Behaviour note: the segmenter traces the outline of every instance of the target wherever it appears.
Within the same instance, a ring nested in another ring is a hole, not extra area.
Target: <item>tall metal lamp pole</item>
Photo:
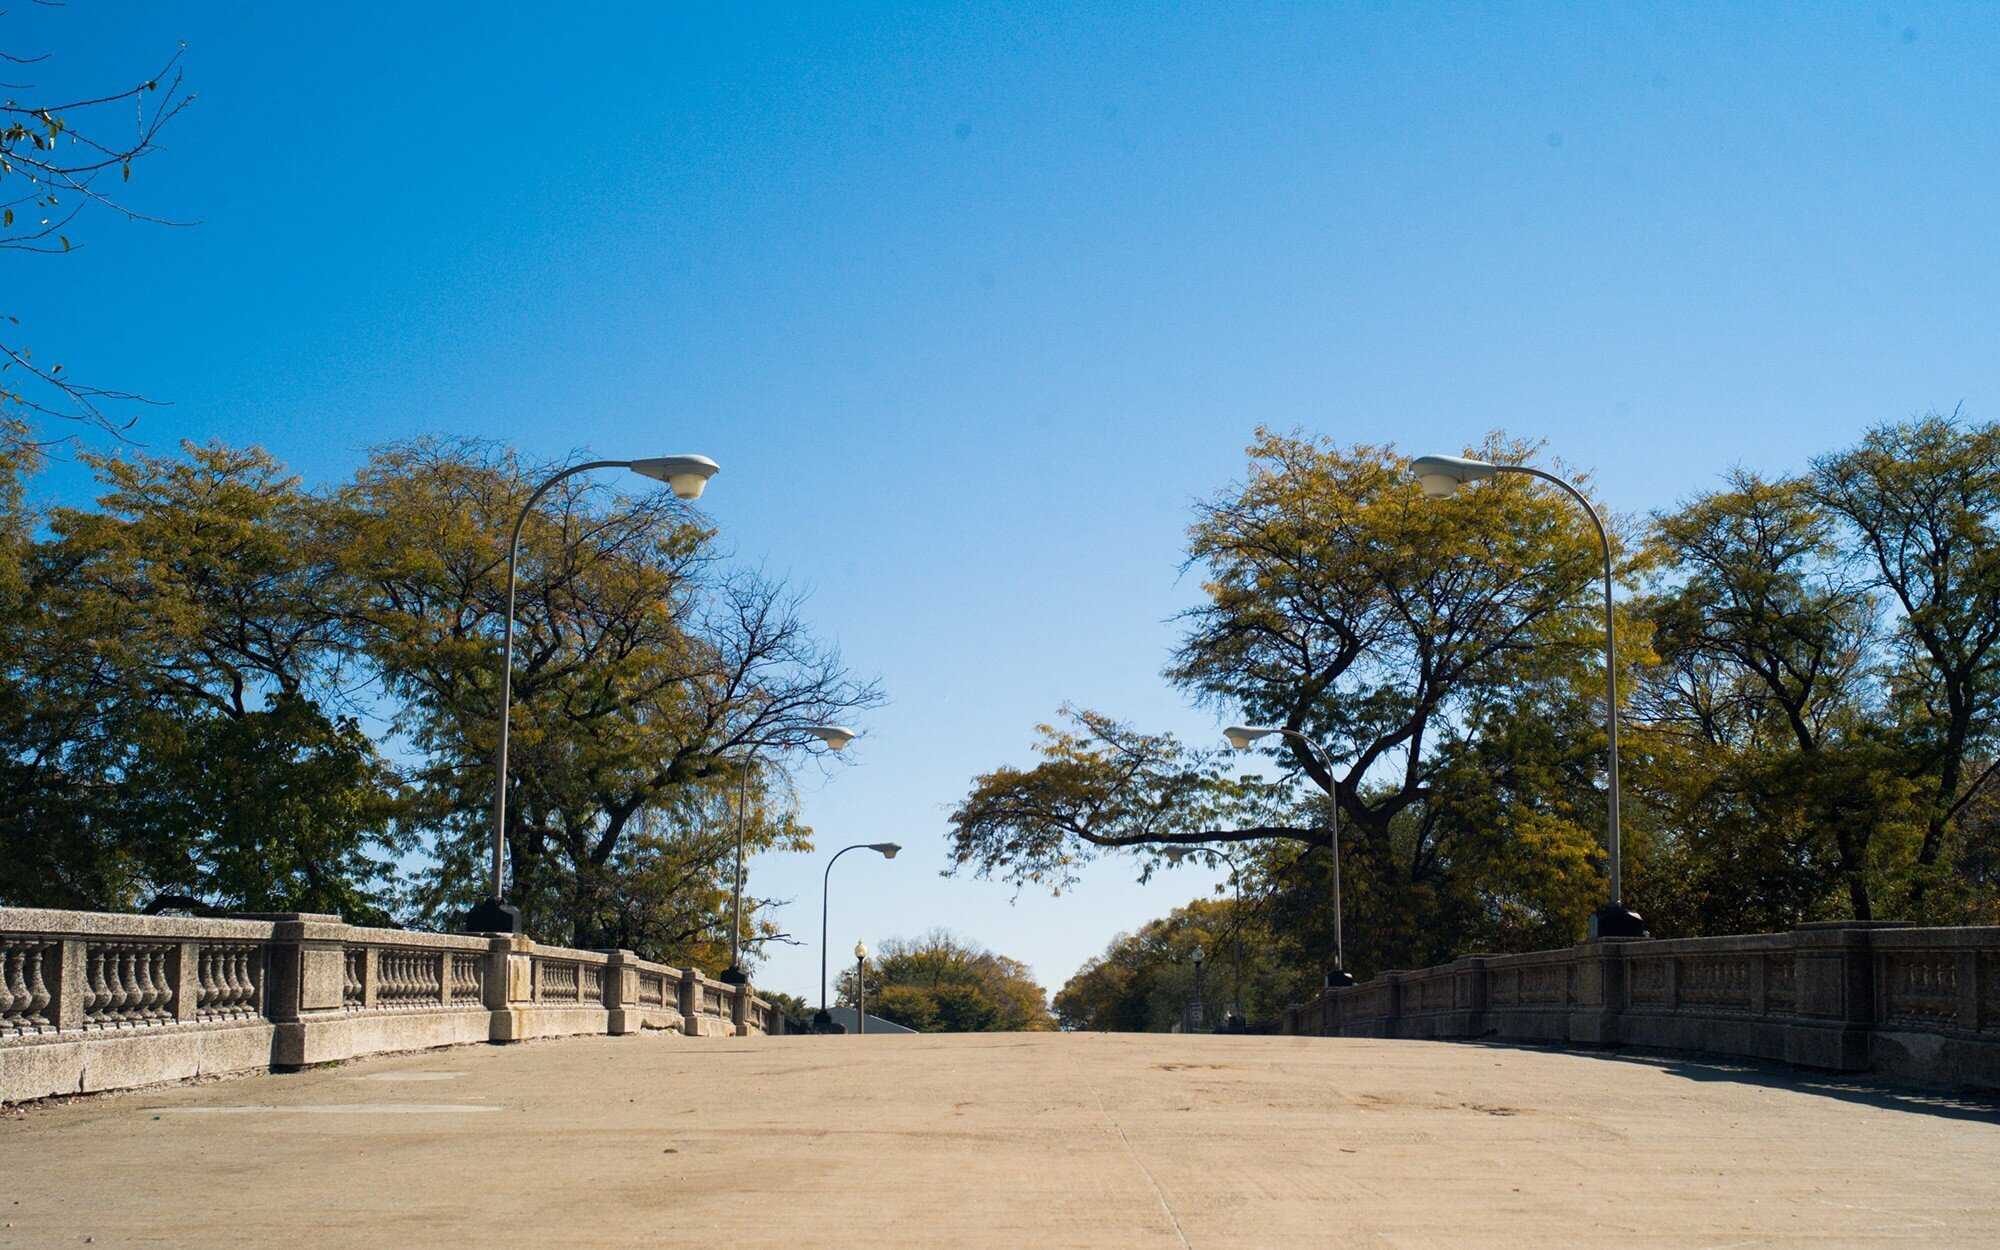
[[[1607,842],[1610,861],[1610,898],[1590,918],[1590,935],[1593,939],[1646,937],[1647,931],[1643,919],[1623,902],[1616,657],[1613,599],[1613,560],[1607,532],[1599,515],[1586,496],[1567,480],[1531,466],[1500,464],[1458,457],[1426,456],[1412,461],[1411,468],[1426,495],[1437,500],[1450,496],[1463,485],[1503,474],[1518,474],[1543,480],[1562,489],[1581,507],[1594,526],[1602,548],[1606,698],[1605,717],[1608,746]]]
[[[865,967],[868,953],[864,943],[858,940],[853,951],[857,963],[855,993],[856,995],[857,1035],[865,1034],[866,1011],[865,1006]]]
[[[731,917],[731,957],[729,966],[719,975],[719,979],[734,984],[746,984],[748,977],[741,967],[742,901],[744,878],[744,839],[747,822],[748,793],[752,776],[759,762],[759,749],[754,745],[748,749],[739,796],[739,818],[736,832]],[[835,752],[845,748],[857,735],[853,730],[837,725],[808,726],[804,732],[818,738]]]
[[[833,1022],[827,1006],[827,991],[828,905],[831,869],[840,857],[853,850],[870,849],[882,854],[885,859],[893,859],[902,848],[893,842],[870,844],[855,844],[842,848],[829,860],[823,876],[821,988],[821,1005],[813,1020],[814,1030],[823,1032],[837,1031],[838,1027]]]
[[[1339,802],[1331,758],[1317,743],[1299,731],[1285,727],[1237,725],[1227,728],[1223,735],[1237,751],[1247,751],[1255,741],[1270,735],[1284,736],[1299,743],[1315,757],[1328,778],[1326,789],[1330,805],[1329,841],[1333,864],[1335,962],[1324,979],[1328,988],[1354,985],[1354,977],[1345,969],[1341,871]]]
[[[678,498],[690,500],[700,497],[707,482],[719,469],[715,461],[701,455],[681,455],[630,460],[597,460],[573,465],[548,477],[531,494],[513,523],[508,554],[507,607],[505,616],[502,667],[502,693],[495,770],[491,864],[488,898],[468,912],[465,922],[469,932],[519,933],[520,909],[506,903],[503,882],[506,848],[506,820],[513,647],[515,627],[518,555],[522,530],[536,503],[558,483],[574,475],[603,468],[623,468],[668,484]]]

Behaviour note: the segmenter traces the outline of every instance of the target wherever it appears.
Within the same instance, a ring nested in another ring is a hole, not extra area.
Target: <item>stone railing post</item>
[[[1956,984],[1958,991],[1956,1027],[1969,1032],[1977,1032],[1983,1024],[1978,950],[1967,947],[1956,954]]]
[[[535,998],[535,967],[533,955],[535,943],[524,935],[494,935],[489,940],[486,1004],[492,1014],[488,1040],[498,1043],[518,1041],[527,1035],[523,1012],[532,1006]]]
[[[688,1036],[701,1036],[700,1020],[703,1003],[702,973],[697,969],[690,966],[682,970],[679,991],[679,996],[683,1033]]]
[[[741,1037],[750,1035],[751,988],[747,981],[735,984],[732,1005],[732,1021],[734,1035]]]
[[[1619,1024],[1627,1003],[1624,948],[1631,939],[1600,939],[1569,948],[1571,999],[1567,1033],[1570,1041],[1592,1046],[1615,1046],[1621,1043]]]
[[[59,1031],[72,1032],[83,1028],[87,990],[86,941],[79,938],[61,939],[58,975],[50,988],[53,993],[48,1015]]]
[[[508,1003],[509,940],[503,937],[491,937],[485,957],[486,963],[486,974],[483,979],[484,1004],[490,1011],[505,1011]]]
[[[1400,1025],[1403,1001],[1403,974],[1397,970],[1382,973],[1379,979],[1383,984],[1383,1017],[1380,1036],[1393,1038],[1400,1036]]]
[[[1454,979],[1454,1011],[1450,1022],[1451,1034],[1462,1037],[1480,1037],[1488,1031],[1486,1022],[1487,972],[1485,957],[1475,955],[1460,959]]]
[[[1869,1033],[1876,1019],[1875,961],[1870,939],[1871,929],[1905,927],[1894,923],[1828,922],[1798,926],[1792,933],[1796,1000],[1793,1017],[1785,1036],[1785,1060],[1793,1064],[1832,1070],[1855,1071],[1869,1067]]]
[[[607,961],[603,974],[603,1003],[607,1010],[607,1033],[614,1036],[637,1032],[641,1029],[638,1017],[638,970],[631,961],[637,958],[636,953],[628,950],[614,949],[606,951]]]
[[[192,1022],[197,1018],[199,1006],[199,977],[200,943],[184,940],[176,945],[169,973],[172,987],[172,1001],[175,1021],[183,1023]]]
[[[321,1038],[314,1026],[343,1013],[345,973],[343,934],[347,927],[338,916],[319,914],[284,914],[258,917],[273,921],[273,934],[267,956],[266,1014],[275,1026],[272,1048],[273,1069],[292,1068],[347,1056],[339,1042]]]

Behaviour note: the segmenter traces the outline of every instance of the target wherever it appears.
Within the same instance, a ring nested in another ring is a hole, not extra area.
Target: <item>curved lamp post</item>
[[[829,860],[823,876],[822,929],[821,1005],[813,1020],[815,1030],[828,1030],[833,1026],[827,1006],[827,935],[828,897],[831,869],[840,857],[853,850],[868,849],[878,852],[886,859],[893,859],[901,849],[900,845],[892,842],[869,844],[854,844],[843,848]]]
[[[466,927],[471,932],[519,933],[520,910],[506,903],[503,882],[506,841],[506,816],[512,661],[515,618],[518,552],[522,530],[536,503],[555,485],[573,475],[604,468],[623,468],[668,484],[677,497],[686,501],[700,497],[708,480],[720,469],[716,462],[702,455],[681,455],[630,460],[599,460],[577,464],[557,472],[541,483],[525,502],[512,528],[508,558],[507,608],[504,620],[501,703],[493,810],[493,836],[489,897],[467,914]]]
[[[1330,757],[1317,743],[1299,731],[1283,727],[1238,725],[1227,728],[1223,735],[1237,751],[1248,751],[1257,740],[1274,734],[1290,738],[1305,747],[1319,762],[1328,779],[1327,793],[1330,803],[1329,843],[1333,861],[1335,914],[1334,921],[1336,951],[1334,967],[1326,974],[1325,983],[1328,988],[1354,985],[1353,976],[1345,970],[1344,955],[1343,908],[1341,879],[1340,830],[1337,788],[1333,784],[1334,771]]]
[[[744,842],[749,784],[759,759],[759,748],[753,745],[748,750],[739,797],[739,818],[735,842],[734,879],[732,894],[731,927],[731,960],[729,966],[719,974],[719,979],[732,984],[744,984],[749,979],[740,966],[742,893],[744,876]],[[855,731],[839,725],[807,726],[803,732],[817,738],[834,751],[839,752],[858,736]]]
[[[1599,537],[1604,559],[1603,580],[1606,699],[1606,726],[1609,756],[1607,822],[1610,863],[1610,899],[1591,916],[1590,933],[1591,938],[1645,937],[1647,932],[1642,918],[1623,903],[1616,665],[1613,605],[1613,566],[1608,534],[1595,508],[1575,486],[1559,477],[1529,466],[1500,464],[1458,457],[1426,456],[1412,461],[1411,468],[1426,495],[1437,500],[1452,495],[1463,485],[1507,473],[1533,477],[1555,485],[1572,497],[1589,517]]]

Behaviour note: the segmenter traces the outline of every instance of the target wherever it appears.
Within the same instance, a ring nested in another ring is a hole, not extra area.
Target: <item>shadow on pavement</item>
[[[1751,1060],[1710,1058],[1666,1052],[1635,1050],[1600,1050],[1488,1040],[1466,1043],[1494,1050],[1521,1050],[1564,1054],[1601,1061],[1644,1066],[1691,1081],[1728,1082],[1801,1092],[1877,1108],[2000,1124],[2000,1092],[1989,1094],[1973,1092],[1953,1093],[1911,1086],[1901,1086],[1850,1075],[1818,1072]]]

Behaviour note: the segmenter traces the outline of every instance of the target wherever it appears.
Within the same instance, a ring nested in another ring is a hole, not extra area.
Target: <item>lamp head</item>
[[[853,949],[854,955],[858,962],[865,962],[868,956],[867,948],[863,942],[857,941]]]
[[[1224,736],[1233,748],[1239,751],[1248,750],[1255,741],[1278,731],[1276,728],[1256,726],[1243,726],[1239,725],[1230,727],[1224,730]]]
[[[857,732],[843,726],[835,725],[819,725],[806,728],[806,732],[819,739],[834,751],[841,751],[858,736]]]
[[[1423,456],[1411,462],[1411,471],[1417,478],[1425,494],[1433,499],[1451,496],[1462,485],[1492,477],[1499,470],[1492,463],[1467,458],[1442,456]]]
[[[893,860],[901,849],[901,845],[891,842],[869,844],[870,848],[882,854],[884,858]]]
[[[1191,952],[1191,957],[1194,963],[1198,965],[1202,963],[1205,957],[1205,953],[1202,947],[1198,946]]]
[[[692,501],[702,494],[707,481],[719,470],[718,464],[708,457],[699,455],[678,455],[634,460],[629,463],[630,468],[641,475],[668,483],[677,498]]]

